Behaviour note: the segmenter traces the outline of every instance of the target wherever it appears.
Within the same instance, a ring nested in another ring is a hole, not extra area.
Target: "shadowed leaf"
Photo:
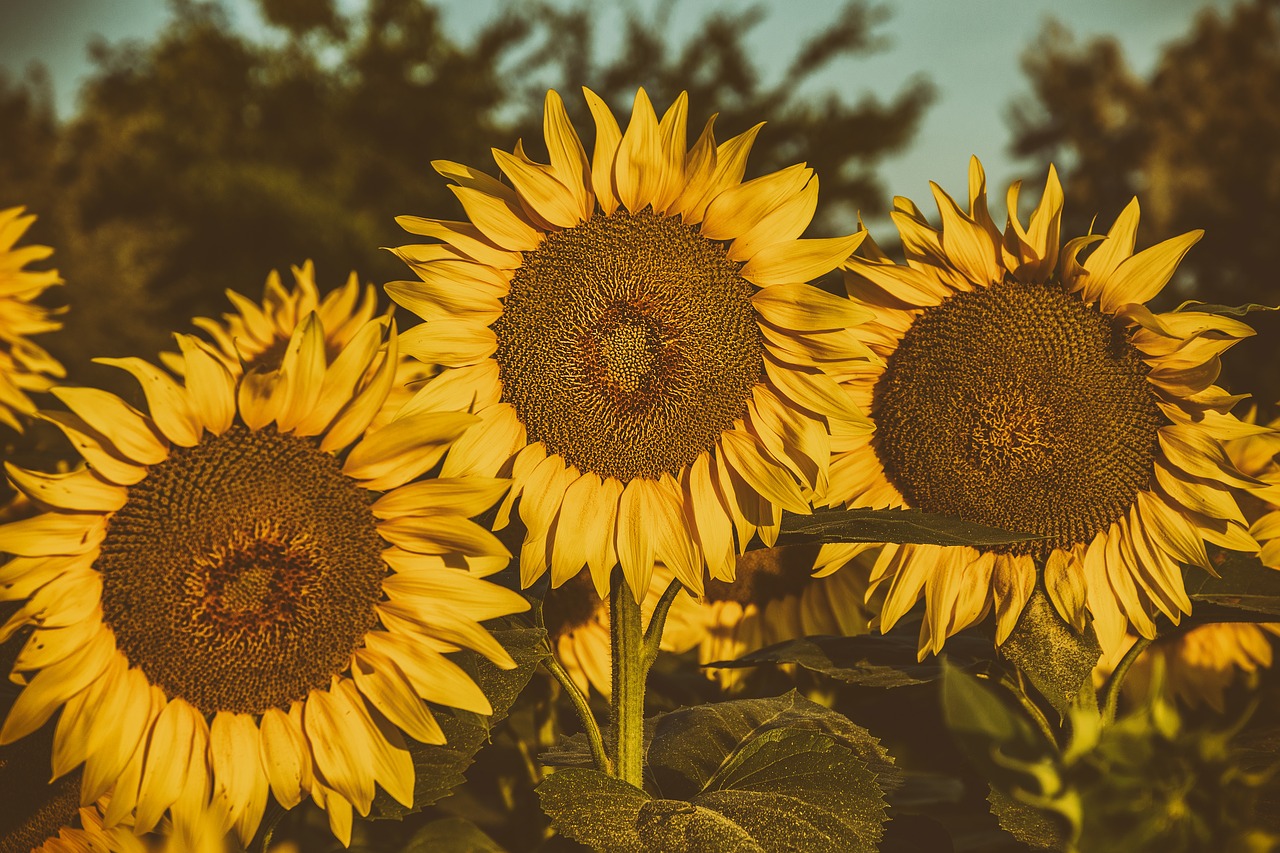
[[[942,682],[942,697],[944,720],[958,746],[984,777],[1001,790],[1025,790],[1036,794],[1056,787],[1056,748],[1047,742],[1020,713],[1012,709],[992,688],[978,679],[944,663]]]
[[[586,768],[570,767],[552,774],[538,789],[545,809],[561,833],[601,850],[648,851],[717,850],[874,851],[883,833],[885,787],[898,784],[897,770],[874,736],[843,717],[794,693],[773,699],[741,700],[683,709],[648,720],[646,735],[646,792]]]
[[[1192,616],[1197,622],[1258,621],[1280,621],[1280,571],[1264,566],[1256,556],[1223,551],[1215,562],[1215,567],[1220,576],[1216,578],[1198,569],[1188,569],[1185,578],[1187,592],[1193,604]]]
[[[740,668],[771,664],[794,664],[845,683],[871,687],[893,688],[927,683],[941,678],[942,668],[939,659],[931,658],[923,662],[917,661],[917,640],[904,632],[888,635],[864,635],[849,637],[813,636],[787,641],[750,653],[736,660],[707,664],[713,667]],[[984,639],[967,635],[961,635],[948,640],[947,657],[950,663],[968,671],[980,669],[991,660],[992,645]]]
[[[1089,678],[1102,652],[1092,626],[1087,626],[1084,635],[1078,633],[1060,617],[1043,591],[1038,586],[1030,598],[1014,630],[1000,649],[1001,654],[1022,672],[1061,715],[1065,715]]]
[[[811,515],[785,515],[782,521],[780,538],[791,536],[826,542],[912,543],[921,544],[989,546],[1043,539],[1040,535],[1003,530],[954,518],[912,510],[899,509],[883,510],[859,509],[837,510],[817,510]]]

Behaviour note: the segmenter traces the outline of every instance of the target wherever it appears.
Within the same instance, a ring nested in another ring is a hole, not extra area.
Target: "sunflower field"
[[[183,853],[689,851],[1182,853],[1280,850],[1280,683],[1272,666],[1280,625],[1280,292],[1271,222],[1280,208],[1280,10],[1263,0],[1205,13],[1144,80],[1105,38],[1081,45],[1051,24],[1023,60],[1033,91],[1013,108],[1014,148],[1044,165],[1003,187],[967,151],[967,188],[916,199],[888,194],[876,164],[910,139],[938,92],[923,78],[875,95],[805,95],[814,73],[874,48],[885,10],[853,1],[795,49],[781,82],[763,84],[744,40],[763,11],[707,13],[686,43],[672,36],[671,7],[612,21],[588,5],[512,4],[468,41],[452,38],[427,0],[258,0],[274,41],[238,33],[221,5],[183,0],[152,44],[96,45],[96,69],[71,120],[56,118],[45,77],[0,78],[0,455],[0,852]],[[601,60],[592,40],[614,26],[627,50]]]

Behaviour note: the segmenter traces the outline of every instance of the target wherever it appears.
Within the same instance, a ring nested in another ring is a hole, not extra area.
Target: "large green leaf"
[[[908,543],[951,545],[992,546],[1043,539],[1041,535],[1004,530],[949,517],[915,510],[828,509],[815,511],[812,515],[784,515],[781,526],[781,536],[824,542]]]
[[[1025,607],[1014,630],[1000,649],[1001,654],[1022,672],[1059,713],[1064,716],[1086,684],[1090,682],[1092,671],[1102,652],[1091,624],[1082,635],[1062,619],[1041,588],[1037,586]]]
[[[1033,795],[1049,795],[1059,788],[1056,747],[1048,742],[1021,713],[1010,707],[992,687],[976,678],[944,663],[942,682],[942,698],[944,719],[959,748],[994,787],[1004,792],[1025,791]]]
[[[1196,622],[1237,621],[1280,621],[1280,572],[1263,565],[1257,556],[1223,551],[1214,562],[1220,576],[1216,578],[1198,568],[1189,568],[1185,576],[1186,590],[1193,604],[1192,616]]]
[[[465,781],[465,773],[479,750],[488,742],[490,728],[505,717],[509,709],[532,676],[539,662],[548,654],[544,631],[514,617],[488,623],[489,631],[511,655],[518,665],[515,669],[504,671],[477,653],[466,651],[455,654],[453,659],[468,672],[489,700],[493,710],[492,716],[486,717],[451,708],[435,708],[434,713],[446,737],[444,745],[428,745],[406,739],[415,769],[414,803],[408,809],[379,789],[370,817],[400,819],[440,800]]]
[[[739,700],[684,709],[652,719],[647,727],[646,792],[584,767],[570,767],[554,773],[538,787],[543,807],[561,833],[599,850],[656,851],[745,850],[758,851],[874,851],[882,835],[885,812],[884,790],[898,781],[892,762],[873,735],[845,718],[794,693],[772,699]]]
[[[873,687],[890,688],[915,685],[934,681],[941,677],[942,670],[939,658],[918,661],[916,636],[907,632],[897,632],[887,635],[865,635],[850,637],[813,636],[786,641],[748,654],[737,660],[716,662],[708,666],[734,668],[751,667],[766,664],[794,664],[845,683]],[[992,654],[992,644],[983,638],[962,634],[947,640],[947,658],[952,664],[968,670],[983,668],[989,664]]]

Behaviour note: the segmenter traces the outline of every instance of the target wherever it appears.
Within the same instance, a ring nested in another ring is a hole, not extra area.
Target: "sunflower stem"
[[[644,695],[647,670],[645,658],[645,637],[643,632],[640,607],[621,571],[616,569],[612,579],[610,605],[612,668],[612,689],[611,720],[613,732],[616,739],[612,775],[639,788],[643,787],[642,768]]]
[[[1013,691],[1020,704],[1036,724],[1049,744],[1058,746],[1059,742],[1053,728],[1039,706],[1030,698],[1022,672],[1015,670],[1019,689]]]
[[[1109,726],[1115,721],[1122,684],[1131,666],[1153,641],[1144,637],[1139,637],[1132,647],[1125,654],[1109,678],[1104,688],[1104,696],[1102,722],[1104,726]]]
[[[657,604],[644,635],[644,647],[643,664],[646,675],[656,659],[660,649],[661,641],[666,619],[671,606],[682,587],[680,580],[673,580],[664,592]]]
[[[544,665],[559,684],[573,706],[581,722],[596,769],[604,773],[610,772],[610,764],[600,728],[590,708],[588,698],[574,681],[568,672],[553,654],[544,660]]]

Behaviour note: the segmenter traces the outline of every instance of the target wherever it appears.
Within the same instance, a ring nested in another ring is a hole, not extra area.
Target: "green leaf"
[[[988,798],[992,813],[997,819],[1001,827],[1034,851],[1059,851],[1067,849],[1071,834],[1071,829],[1067,821],[1055,812],[1033,807],[991,787]]]
[[[646,793],[588,769],[573,767],[554,772],[538,789],[545,809],[559,830],[575,840],[603,850],[650,851],[713,850],[874,851],[882,835],[885,818],[885,788],[898,784],[897,770],[874,736],[842,716],[793,693],[773,699],[740,700],[684,709],[649,720],[646,727]]]
[[[941,682],[944,719],[959,748],[993,786],[1002,791],[1023,790],[1035,795],[1050,794],[1060,788],[1056,751],[1021,713],[1013,710],[990,686],[958,669],[945,665]]]
[[[470,674],[489,700],[493,710],[492,716],[487,717],[451,708],[432,708],[446,738],[444,745],[423,744],[405,738],[415,769],[414,804],[406,808],[379,789],[369,816],[380,819],[402,819],[444,798],[465,781],[465,774],[476,754],[488,742],[490,728],[505,717],[509,709],[532,676],[538,664],[548,653],[544,630],[530,626],[518,618],[510,617],[487,623],[489,631],[511,655],[518,665],[514,670],[503,670],[477,653],[465,649],[451,657]]]
[[[508,617],[504,620],[495,620],[488,625],[490,632],[515,660],[517,667],[512,670],[503,670],[479,654],[469,653],[467,661],[459,661],[468,671],[489,700],[494,710],[490,723],[495,723],[503,719],[540,664],[550,653],[545,630],[513,617]]]
[[[582,768],[565,768],[552,773],[536,788],[543,809],[560,833],[598,851],[636,851],[645,849],[636,828],[642,807],[651,801],[649,795],[628,783],[595,770]]]
[[[891,688],[929,683],[941,677],[943,667],[937,658],[918,661],[916,636],[901,632],[888,635],[864,635],[849,637],[813,636],[782,642],[748,654],[737,660],[711,663],[707,666],[733,668],[751,667],[767,664],[794,664],[845,683],[871,687]],[[992,650],[991,643],[984,639],[963,634],[947,640],[947,657],[951,664],[967,670],[978,670],[989,664]]]
[[[432,821],[415,833],[405,846],[401,849],[400,853],[505,853],[504,849],[471,822],[456,816]]]
[[[1220,576],[1216,578],[1197,568],[1189,568],[1184,576],[1187,592],[1193,604],[1192,617],[1198,622],[1251,621],[1280,621],[1280,572],[1263,565],[1257,556],[1230,552],[1221,552],[1215,560],[1215,567]]]
[[[810,515],[783,515],[780,535],[826,542],[915,543],[920,544],[990,546],[1044,539],[1041,535],[1003,530],[950,517],[913,510],[830,509],[816,511]]]
[[[1022,672],[1063,717],[1090,678],[1093,669],[1101,655],[1101,649],[1091,625],[1087,626],[1084,635],[1078,633],[1062,619],[1041,588],[1037,586],[1023,611],[1015,628],[1000,649],[1001,654]]]
[[[1280,306],[1272,306],[1256,303],[1249,303],[1238,306],[1205,303],[1195,300],[1187,300],[1176,308],[1174,312],[1190,312],[1207,313],[1232,317],[1243,317],[1253,312],[1272,311],[1280,310]]]

